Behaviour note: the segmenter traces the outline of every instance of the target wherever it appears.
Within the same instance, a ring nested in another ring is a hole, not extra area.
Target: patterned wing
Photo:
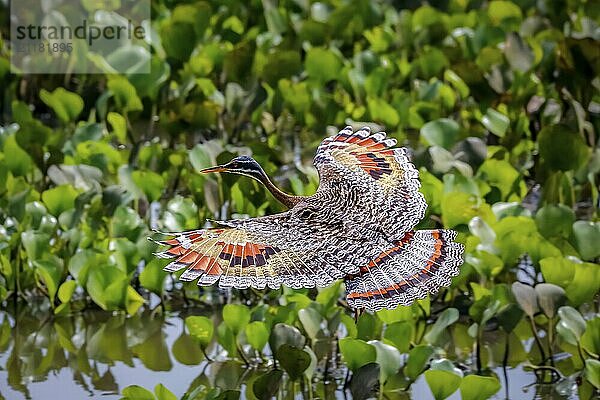
[[[326,286],[350,273],[357,273],[360,262],[359,249],[360,241],[355,242],[335,236],[325,240],[329,232],[313,233],[314,227],[308,225],[305,220],[298,219],[295,212],[290,211],[283,213],[264,217],[222,222],[228,227],[211,229],[201,229],[175,234],[169,239],[157,242],[171,248],[154,254],[159,257],[173,259],[164,269],[173,272],[186,268],[180,279],[186,281],[198,280],[198,285],[210,285],[218,281],[221,287],[254,288],[277,288],[283,284],[293,288]],[[355,262],[344,262],[354,258]]]
[[[418,172],[410,161],[404,148],[392,148],[397,144],[395,139],[387,138],[384,132],[371,134],[369,128],[365,127],[355,132],[348,126],[332,137],[325,139],[318,148],[314,161],[321,179],[319,190],[322,196],[327,198],[327,191],[336,196],[344,196],[343,191],[339,189],[340,185],[333,186],[330,181],[334,181],[331,176],[341,177],[344,181],[343,185],[349,189],[345,194],[356,192],[356,198],[348,202],[353,209],[348,210],[348,216],[364,226],[369,225],[386,233],[390,240],[399,239],[405,233],[413,228],[424,216],[426,205],[423,195],[418,191],[419,187]]]
[[[464,249],[462,245],[453,241],[456,235],[455,231],[447,230],[419,230],[408,232],[399,240],[390,245],[380,247],[378,255],[360,268],[359,272],[346,277],[345,284],[348,304],[354,308],[365,308],[372,311],[376,311],[385,308],[393,309],[399,305],[408,305],[417,299],[424,298],[428,293],[433,294],[437,293],[439,289],[450,285],[452,277],[458,275]]]

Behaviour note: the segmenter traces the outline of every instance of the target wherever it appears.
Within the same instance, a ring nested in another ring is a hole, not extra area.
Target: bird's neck
[[[303,196],[297,196],[288,194],[284,192],[274,185],[272,181],[268,177],[265,173],[257,180],[263,184],[277,200],[290,209],[302,200]]]

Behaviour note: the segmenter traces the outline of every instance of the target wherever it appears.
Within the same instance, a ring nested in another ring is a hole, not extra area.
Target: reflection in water
[[[179,397],[193,390],[200,394],[215,386],[225,389],[240,389],[244,398],[245,385],[265,372],[259,369],[249,369],[237,361],[226,361],[216,342],[209,346],[208,351],[221,362],[208,363],[199,347],[184,330],[184,317],[190,314],[200,315],[208,312],[196,309],[187,309],[185,314],[144,311],[133,316],[90,310],[67,317],[54,317],[46,302],[19,308],[0,311],[0,399],[40,399],[56,398],[58,390],[62,399],[100,398],[109,400],[119,399],[121,390],[127,386],[135,384],[151,389],[158,383],[162,383]],[[532,399],[536,398],[568,399],[552,387],[527,387],[534,379],[531,373],[525,372],[520,367],[508,370],[510,399]],[[338,381],[329,383],[317,382],[315,386],[320,398],[345,398]],[[422,376],[411,388],[411,397],[417,399],[432,399],[431,393]],[[396,398],[407,398],[409,394],[400,392]],[[495,398],[505,398],[505,388]],[[458,391],[449,399],[461,399]],[[502,370],[498,367],[495,371],[501,378]]]

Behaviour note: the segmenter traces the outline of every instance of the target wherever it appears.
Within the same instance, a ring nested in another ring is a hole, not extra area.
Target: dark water
[[[99,398],[108,400],[119,399],[121,390],[129,385],[136,384],[152,390],[157,383],[162,383],[178,397],[198,386],[240,389],[244,399],[245,383],[266,369],[248,368],[236,361],[228,361],[222,349],[214,342],[207,351],[216,361],[209,364],[200,350],[184,330],[184,316],[192,314],[211,315],[207,310],[188,309],[184,312],[163,314],[160,310],[142,312],[130,317],[95,310],[85,311],[72,316],[57,318],[51,317],[51,312],[44,305],[17,309],[0,310],[0,395],[6,399],[72,399]],[[504,386],[494,399],[578,399],[575,383],[566,380],[556,385],[532,385],[535,380],[533,374],[519,367],[507,369],[508,385],[507,391],[502,368],[493,369]],[[316,398],[351,398],[349,391],[345,394],[341,387],[345,371],[341,369],[332,374],[340,378],[326,384],[317,380],[314,384],[319,394]],[[422,375],[409,392],[401,392],[391,398],[433,399]],[[450,399],[461,399],[458,390]],[[296,398],[309,398],[299,393]]]

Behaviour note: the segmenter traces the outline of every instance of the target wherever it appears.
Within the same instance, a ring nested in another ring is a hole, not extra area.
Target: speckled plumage
[[[320,184],[316,193],[293,202],[289,210],[275,215],[223,222],[224,228],[202,229],[182,233],[160,244],[172,246],[156,256],[176,259],[164,268],[173,272],[185,268],[180,280],[198,280],[198,285],[210,285],[218,280],[221,287],[254,288],[278,288],[281,284],[294,288],[326,286],[338,279],[345,279],[348,304],[355,308],[365,308],[373,311],[409,304],[450,284],[451,278],[458,274],[463,252],[462,245],[454,242],[455,232],[448,230],[412,230],[424,216],[426,203],[419,189],[418,172],[410,162],[404,148],[392,148],[397,143],[382,132],[371,134],[367,127],[354,132],[348,126],[335,136],[325,139],[319,147],[314,162],[320,176]]]

